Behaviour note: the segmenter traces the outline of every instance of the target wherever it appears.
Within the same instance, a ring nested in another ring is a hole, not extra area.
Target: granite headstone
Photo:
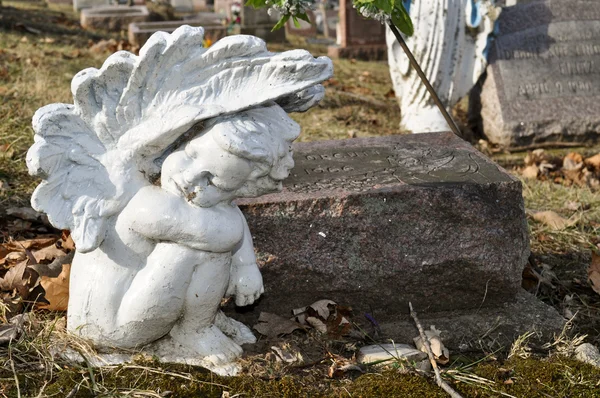
[[[491,142],[503,146],[524,146],[546,142],[577,142],[596,141],[600,135],[600,0],[540,0],[523,3],[504,9],[498,21],[498,35],[491,48],[488,75],[481,94],[482,109],[481,113],[484,133]]]
[[[412,338],[412,321],[403,326],[396,323],[407,314],[409,301],[426,317],[437,319],[435,324],[453,331],[452,338],[460,339],[464,330],[480,336],[500,316],[505,324],[502,333],[507,336],[532,329],[541,312],[546,324],[561,325],[560,316],[521,290],[521,274],[529,255],[529,240],[520,182],[452,133],[427,133],[423,134],[296,144],[294,148],[296,166],[284,184],[283,192],[240,202],[253,236],[266,291],[254,313],[265,311],[287,316],[292,309],[308,305],[318,299],[328,299],[352,307],[359,324],[365,312],[371,314],[391,338]]]

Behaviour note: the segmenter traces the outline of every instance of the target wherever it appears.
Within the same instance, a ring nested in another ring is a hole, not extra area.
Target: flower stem
[[[390,20],[388,25],[397,40],[409,59],[411,65],[415,70],[431,96],[453,133],[459,137],[463,138],[462,134],[456,123],[448,112],[421,68],[396,27]]]

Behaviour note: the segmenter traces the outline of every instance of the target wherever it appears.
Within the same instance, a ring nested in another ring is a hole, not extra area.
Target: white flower
[[[284,15],[290,15],[294,16],[306,13],[307,10],[314,9],[316,1],[314,0],[284,0],[284,2],[280,4],[272,4],[274,5],[268,9],[269,15],[275,11],[276,11]]]
[[[391,17],[384,12],[385,11],[380,10],[369,4],[365,4],[358,7],[358,12],[366,18],[368,18],[376,20],[383,24],[389,23]]]

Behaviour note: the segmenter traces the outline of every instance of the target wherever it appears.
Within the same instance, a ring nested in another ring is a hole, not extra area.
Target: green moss
[[[365,398],[376,397],[392,397],[415,398],[429,397],[433,398],[438,397],[447,397],[447,394],[432,382],[424,377],[413,374],[406,373],[402,373],[397,370],[390,370],[380,374],[366,374],[356,379],[352,385],[348,386],[348,390],[353,397],[361,397]]]
[[[515,396],[532,398],[539,397],[566,397],[591,398],[600,396],[600,369],[577,361],[559,357],[554,357],[550,359],[542,360],[533,358],[509,360],[504,363],[495,362],[479,365],[474,369],[474,373],[495,382],[494,390]],[[467,396],[498,396],[498,393],[487,390],[488,395],[482,394],[482,385],[469,385],[462,383],[457,385],[457,389]]]
[[[349,377],[337,381],[325,377],[325,368],[308,370],[302,373],[268,379],[244,375],[237,377],[222,377],[214,375],[205,370],[181,365],[162,365],[154,363],[145,364],[117,366],[94,370],[95,388],[99,396],[113,396],[133,391],[150,391],[158,393],[173,392],[168,396],[220,398],[225,390],[232,396],[238,394],[249,397],[325,397],[338,398],[350,396],[357,397],[416,397],[447,397],[446,393],[429,378],[397,369],[390,369],[380,372],[367,373],[354,379]],[[572,360],[557,357],[550,359],[520,359],[482,363],[469,370],[470,374],[487,379],[493,383],[487,385],[475,382],[470,384],[454,380],[447,373],[445,377],[454,388],[466,397],[496,397],[503,393],[518,397],[573,397],[590,398],[600,396],[600,369]],[[83,369],[67,368],[56,373],[46,386],[43,396],[65,396],[79,386],[75,397],[92,397],[94,389],[89,372]],[[32,378],[19,377],[23,396],[36,396],[48,374],[40,374],[35,384]],[[8,383],[7,396],[16,396],[16,388]]]

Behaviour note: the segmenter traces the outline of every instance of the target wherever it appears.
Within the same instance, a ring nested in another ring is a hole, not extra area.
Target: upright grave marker
[[[339,23],[337,31],[337,44],[328,47],[328,56],[335,58],[357,58],[371,60],[382,60],[387,58],[387,51],[385,31],[385,25],[375,20],[363,18],[353,7],[351,0],[340,0],[339,7]]]
[[[505,8],[498,22],[499,34],[492,47],[487,77],[482,94],[482,114],[484,133],[491,142],[505,146],[519,146],[547,142],[596,141],[600,135],[600,0],[541,0]]]

